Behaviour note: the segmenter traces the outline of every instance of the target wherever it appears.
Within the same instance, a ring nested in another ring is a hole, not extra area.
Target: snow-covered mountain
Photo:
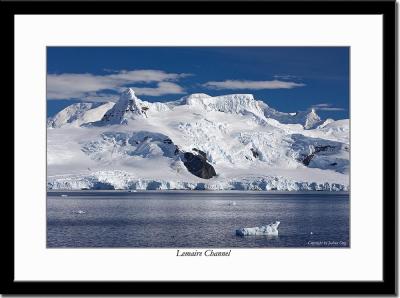
[[[286,113],[280,112],[270,107],[264,102],[259,102],[262,107],[265,117],[275,119],[284,124],[300,124],[306,129],[310,129],[315,128],[319,125],[323,123],[323,122],[312,107],[309,111],[303,111],[292,113]]]
[[[315,110],[295,113],[281,113],[249,94],[236,94],[213,97],[206,94],[193,94],[172,102],[156,103],[148,102],[138,98],[132,89],[128,89],[121,94],[118,103],[95,104],[85,103],[71,105],[48,121],[48,189],[185,189],[236,190],[349,190],[349,120],[320,119]]]
[[[67,107],[48,120],[47,126],[50,128],[59,128],[63,126],[70,126],[79,127],[80,125],[92,122],[97,121],[102,118],[104,114],[114,106],[114,103],[110,102],[106,103],[79,103],[73,104]]]

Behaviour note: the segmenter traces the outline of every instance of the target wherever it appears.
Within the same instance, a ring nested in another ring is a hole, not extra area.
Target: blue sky
[[[345,47],[48,47],[47,52],[47,115],[51,116],[70,104],[81,101],[97,101],[116,100],[120,91],[127,87],[133,87],[139,98],[149,101],[165,101],[174,100],[191,93],[206,93],[213,96],[236,93],[250,93],[279,111],[292,112],[315,107],[318,114],[325,118],[341,119],[349,117],[349,48]]]

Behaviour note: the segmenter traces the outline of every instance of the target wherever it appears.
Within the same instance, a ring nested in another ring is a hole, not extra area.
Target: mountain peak
[[[133,109],[134,108],[138,110],[142,110],[141,109],[140,105],[141,101],[136,95],[134,90],[131,88],[127,88],[122,92],[118,101],[117,104],[120,103],[121,107],[125,107],[125,109],[132,111]]]
[[[311,109],[307,115],[305,116],[305,120],[304,127],[307,129],[315,128],[317,126],[322,123],[321,119],[314,108],[311,108]]]
[[[137,116],[142,117],[147,117],[145,110],[140,99],[136,97],[134,90],[132,88],[128,88],[123,91],[119,99],[112,109],[109,110],[103,117],[102,122],[108,124],[122,124],[126,123],[128,119],[133,119],[137,117]]]
[[[191,105],[200,100],[208,98],[211,98],[211,96],[207,94],[203,93],[196,93],[185,96],[182,98],[182,102],[186,104]]]
[[[203,93],[196,93],[183,98],[185,100],[185,104],[193,106],[201,107],[208,111],[216,111],[230,113],[239,113],[241,114],[249,112],[256,114],[263,114],[257,102],[252,94],[234,94],[218,96],[213,97]]]
[[[132,88],[128,88],[124,90],[121,95],[127,97],[131,98],[132,99],[137,99],[135,92]]]
[[[195,93],[191,94],[185,97],[186,98],[210,98],[211,96],[207,94],[203,93]]]

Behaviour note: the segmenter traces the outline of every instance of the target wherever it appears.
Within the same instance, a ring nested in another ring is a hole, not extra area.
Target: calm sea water
[[[350,207],[348,194],[319,192],[307,193],[219,192],[184,191],[180,192],[137,192],[133,193],[118,191],[82,191],[80,192],[49,192],[47,199],[47,247],[55,247],[154,248],[187,248],[191,247],[202,248],[226,248],[230,247],[247,248],[280,247],[349,247],[349,219]],[[242,227],[251,227],[264,225],[278,220],[282,223],[279,228],[279,236],[251,236],[241,237],[235,235],[235,230]]]

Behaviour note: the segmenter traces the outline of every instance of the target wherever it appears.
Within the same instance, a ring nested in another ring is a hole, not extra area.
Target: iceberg
[[[245,236],[264,235],[270,235],[277,236],[278,234],[278,227],[280,223],[279,221],[275,221],[275,222],[265,226],[257,227],[245,228],[237,229],[236,231],[236,235],[241,236]]]

